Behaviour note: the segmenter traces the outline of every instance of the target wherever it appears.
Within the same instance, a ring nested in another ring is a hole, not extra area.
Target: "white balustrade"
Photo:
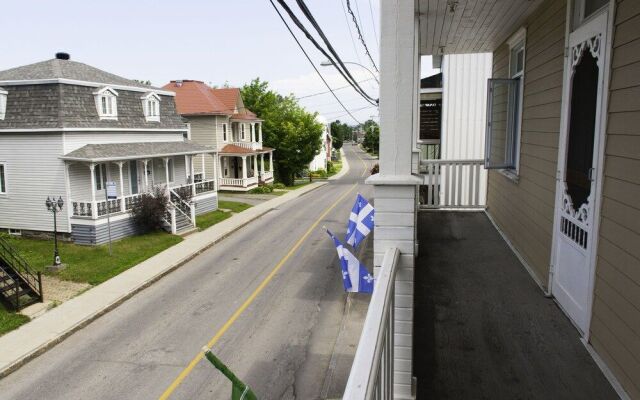
[[[421,189],[421,208],[429,208],[433,209],[444,208],[483,208],[486,204],[486,172],[483,172],[484,160],[420,160],[420,172],[424,179]]]

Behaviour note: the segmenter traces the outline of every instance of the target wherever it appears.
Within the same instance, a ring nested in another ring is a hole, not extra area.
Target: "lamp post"
[[[64,205],[64,202],[61,197],[56,201],[53,195],[52,198],[48,197],[45,203],[48,211],[50,211],[53,213],[54,223],[54,258],[52,266],[55,269],[59,269],[62,265],[58,250],[57,235],[57,213],[61,211]]]
[[[359,66],[363,68],[369,72],[372,76],[375,81],[379,84],[380,83],[378,78],[373,71],[361,64],[356,62],[344,62],[343,60],[342,64],[351,64]],[[330,60],[325,60],[320,63],[321,66],[332,66],[335,64]]]

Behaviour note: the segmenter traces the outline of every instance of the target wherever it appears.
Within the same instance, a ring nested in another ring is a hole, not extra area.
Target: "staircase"
[[[169,205],[170,209],[167,214],[164,220],[165,222],[164,229],[168,232],[179,235],[184,235],[193,231],[196,230],[195,223],[195,211],[192,204],[185,202],[175,191],[171,190],[169,192]]]
[[[32,304],[43,301],[42,281],[40,272],[34,273],[27,263],[11,245],[4,239],[0,236],[0,300],[13,310],[18,311]]]

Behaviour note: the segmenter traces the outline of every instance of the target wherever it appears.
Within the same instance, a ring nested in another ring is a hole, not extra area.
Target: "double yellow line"
[[[286,262],[296,251],[327,215],[330,212],[358,185],[354,183],[330,206],[322,213],[282,259],[278,263],[268,275],[216,333],[206,345],[208,348],[212,348],[224,334],[235,322],[269,283]],[[166,400],[177,388],[191,372],[203,357],[203,353],[198,353],[158,399],[162,400]]]

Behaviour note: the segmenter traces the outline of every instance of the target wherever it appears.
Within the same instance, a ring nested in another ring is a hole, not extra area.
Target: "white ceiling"
[[[440,48],[444,47],[443,54],[491,52],[511,35],[542,2],[542,0],[418,0],[420,20],[420,50],[422,55],[429,55],[440,54]]]

